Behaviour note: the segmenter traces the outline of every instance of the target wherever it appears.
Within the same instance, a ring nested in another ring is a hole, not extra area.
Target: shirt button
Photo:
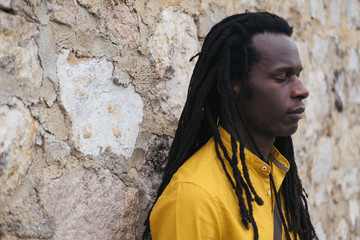
[[[262,170],[265,171],[267,170],[267,167],[266,166],[262,166]]]
[[[271,190],[268,190],[268,193],[267,193],[269,197],[271,194]]]

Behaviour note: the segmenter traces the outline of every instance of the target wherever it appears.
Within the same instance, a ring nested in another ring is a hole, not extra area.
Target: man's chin
[[[297,123],[296,126],[294,126],[283,131],[276,136],[280,137],[285,137],[290,136],[296,132],[298,128],[298,127]]]

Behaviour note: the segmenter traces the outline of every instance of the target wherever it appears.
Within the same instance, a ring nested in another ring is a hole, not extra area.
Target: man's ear
[[[241,90],[241,82],[238,80],[231,80],[232,88],[235,95],[236,96],[238,96],[240,94]]]

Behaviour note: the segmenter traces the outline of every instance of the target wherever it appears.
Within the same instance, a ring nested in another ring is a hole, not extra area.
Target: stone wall
[[[157,189],[168,151],[186,95],[187,87],[194,64],[188,60],[199,51],[202,40],[212,25],[228,15],[246,11],[267,10],[283,16],[295,27],[294,38],[298,45],[304,65],[303,81],[311,93],[306,102],[307,112],[294,139],[299,170],[308,193],[311,215],[320,239],[360,239],[360,66],[360,2],[356,0],[300,0],[290,1],[260,0],[151,0],[95,0],[0,0],[0,239],[138,239],[144,229],[142,225]]]

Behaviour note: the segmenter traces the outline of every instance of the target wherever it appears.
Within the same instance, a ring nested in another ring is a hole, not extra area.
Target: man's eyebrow
[[[273,71],[276,72],[291,72],[289,71],[299,72],[303,71],[303,66],[283,66],[285,67],[274,68]]]

